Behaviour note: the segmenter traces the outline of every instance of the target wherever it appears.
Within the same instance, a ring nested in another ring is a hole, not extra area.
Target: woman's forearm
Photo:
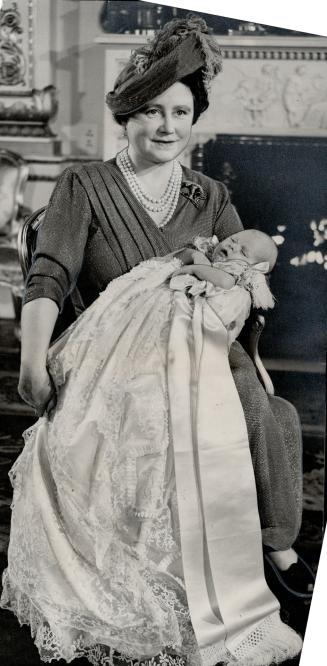
[[[54,407],[56,399],[54,386],[46,367],[47,354],[55,324],[58,316],[59,309],[55,301],[48,298],[40,298],[27,302],[23,307],[21,321],[21,364],[18,391],[21,397],[25,402],[33,407],[39,416],[43,415],[46,409],[50,410]]]
[[[46,358],[51,338],[58,315],[59,311],[57,304],[52,300],[48,298],[38,298],[27,303],[23,306],[21,320],[21,364],[22,368],[29,368],[38,367],[46,363]]]

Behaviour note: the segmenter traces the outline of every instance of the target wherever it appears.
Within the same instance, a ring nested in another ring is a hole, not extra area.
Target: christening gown
[[[48,367],[57,391],[57,407],[25,432],[25,446],[10,473],[14,491],[10,542],[1,606],[15,612],[20,623],[28,623],[43,661],[62,658],[68,662],[83,655],[95,666],[117,663],[113,657],[152,664],[157,654],[160,663],[186,663],[192,666],[212,666],[219,661],[225,665],[260,666],[279,663],[300,653],[302,639],[280,620],[278,602],[264,582],[261,534],[253,471],[244,415],[228,362],[228,348],[239,333],[255,299],[255,281],[240,262],[225,263],[225,269],[236,276],[236,285],[227,291],[189,275],[174,274],[181,264],[176,257],[146,260],[112,283],[48,351]]]

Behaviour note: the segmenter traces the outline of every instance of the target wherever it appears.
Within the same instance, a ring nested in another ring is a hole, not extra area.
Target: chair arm
[[[265,367],[264,366],[259,354],[258,347],[260,337],[265,325],[265,319],[263,315],[255,313],[251,319],[248,340],[248,352],[257,370],[258,376],[268,395],[274,395],[274,387],[271,379]]]
[[[34,251],[36,242],[37,232],[42,223],[46,210],[46,206],[44,206],[26,218],[24,222],[20,227],[17,238],[17,246],[20,263],[24,279],[26,279],[31,264],[33,251]]]

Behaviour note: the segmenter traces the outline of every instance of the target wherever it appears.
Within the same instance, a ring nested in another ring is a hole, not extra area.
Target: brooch
[[[199,184],[192,181],[183,181],[181,187],[180,193],[187,199],[197,208],[199,208],[201,204],[201,201],[205,201],[207,197],[203,189]]]

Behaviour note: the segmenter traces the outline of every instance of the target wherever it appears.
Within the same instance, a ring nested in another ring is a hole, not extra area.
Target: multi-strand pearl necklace
[[[157,213],[166,211],[166,216],[156,225],[159,227],[165,226],[172,216],[176,207],[180,191],[182,180],[182,168],[180,164],[177,160],[173,160],[173,165],[172,172],[165,191],[161,197],[157,199],[149,195],[142,187],[138,179],[133,165],[128,154],[128,149],[124,148],[117,156],[116,161],[118,166],[136,198],[147,211]]]

